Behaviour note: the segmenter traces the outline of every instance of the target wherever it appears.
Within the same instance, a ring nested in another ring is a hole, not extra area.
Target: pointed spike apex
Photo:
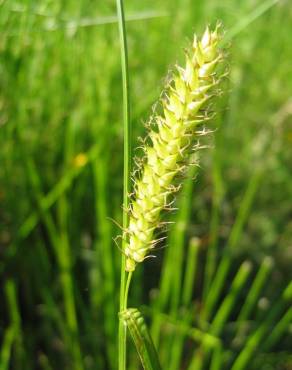
[[[201,44],[203,48],[207,47],[210,44],[211,40],[211,34],[208,26],[207,26],[205,31],[201,40]]]
[[[206,97],[204,98],[200,101],[195,101],[191,102],[188,106],[189,111],[191,115],[195,115],[208,98],[209,97]]]
[[[220,31],[222,27],[222,24],[219,22],[217,22],[215,29],[211,34],[211,38],[213,43],[217,43],[219,39],[219,37]]]

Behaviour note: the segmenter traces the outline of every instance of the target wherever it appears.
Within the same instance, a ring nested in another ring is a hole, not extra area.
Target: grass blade
[[[0,354],[0,370],[7,370],[9,369],[9,365],[11,354],[13,342],[15,336],[15,332],[13,326],[10,326],[5,332],[4,334],[3,341]]]
[[[271,333],[267,338],[262,347],[265,352],[269,351],[273,345],[277,342],[284,333],[289,330],[289,325],[291,324],[292,320],[292,307],[290,307],[285,314],[278,322],[274,327]]]
[[[234,224],[231,231],[226,250],[219,264],[208,294],[206,298],[205,305],[205,309],[203,313],[203,318],[206,322],[212,314],[213,310],[222,291],[225,281],[226,276],[227,276],[231,266],[231,258],[230,253],[236,246],[240,239],[243,229],[248,217],[255,195],[260,183],[262,176],[262,172],[256,172],[250,180],[242,201]]]
[[[270,257],[266,257],[263,262],[259,270],[249,291],[248,295],[242,308],[239,314],[238,319],[239,321],[243,321],[247,320],[260,295],[263,286],[267,280],[268,275],[273,265],[273,261]]]
[[[144,370],[161,370],[161,368],[156,350],[153,343],[142,315],[136,308],[130,308],[120,313],[120,316],[124,323],[127,327],[131,335],[143,366]]]
[[[231,369],[232,370],[244,370],[254,354],[257,350],[261,343],[265,335],[266,335],[277,319],[279,315],[283,310],[284,306],[289,302],[291,305],[292,293],[292,281],[285,289],[280,298],[272,308],[263,322],[258,327],[248,338],[246,343],[244,347],[236,359]]]
[[[234,279],[229,293],[225,298],[217,312],[215,317],[211,325],[210,332],[216,336],[220,334],[229,316],[234,305],[240,294],[240,293],[250,274],[252,265],[249,261],[245,261],[241,266],[237,274]]]

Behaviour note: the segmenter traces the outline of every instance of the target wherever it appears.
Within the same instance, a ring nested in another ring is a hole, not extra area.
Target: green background
[[[194,32],[202,34],[207,23],[213,26],[220,20],[225,30],[227,68],[230,72],[223,85],[223,93],[217,107],[218,113],[208,128],[214,132],[202,142],[210,148],[200,151],[200,167],[194,180],[186,180],[184,193],[178,201],[181,210],[171,217],[178,218],[167,242],[135,272],[130,295],[130,306],[142,308],[150,328],[164,369],[257,369],[292,370],[291,338],[291,301],[292,173],[291,169],[292,143],[292,7],[290,1],[212,0],[125,0],[129,57],[132,133],[133,148],[140,146],[138,138],[145,135],[145,126],[174,63],[183,62],[183,52]],[[115,369],[117,365],[117,342],[120,253],[119,227],[122,216],[123,132],[120,51],[115,1],[69,0],[65,1],[1,0],[0,5],[0,330],[0,370],[15,369]],[[259,291],[254,293],[254,303],[249,302],[250,311],[246,320],[239,320],[238,316],[259,270],[269,267]],[[207,316],[205,308],[217,289],[219,265],[222,259],[228,267],[218,298]],[[253,350],[243,367],[233,367],[236,360],[258,328],[262,328],[251,342]],[[209,353],[201,343],[205,333],[219,337],[222,345]],[[251,263],[251,268],[234,287],[232,283],[245,263]],[[131,344],[129,369],[139,369],[137,354]],[[271,346],[264,342],[271,333],[279,334]],[[196,340],[189,334],[192,328],[199,330]]]

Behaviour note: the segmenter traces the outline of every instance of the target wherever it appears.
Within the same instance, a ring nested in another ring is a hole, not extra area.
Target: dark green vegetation
[[[127,0],[126,5],[131,85],[131,98],[134,148],[139,145],[137,137],[145,132],[142,123],[151,115],[151,107],[158,97],[167,71],[183,55],[181,49],[194,32],[201,33],[206,24],[222,20],[232,44],[228,55],[230,75],[225,85],[227,92],[220,102],[219,113],[211,127],[218,128],[207,142],[215,147],[200,152],[201,164],[196,180],[188,179],[178,203],[181,210],[172,216],[178,221],[170,230],[167,246],[156,251],[157,258],[148,260],[137,268],[132,284],[129,306],[137,307],[143,312],[157,348],[163,370],[232,369],[290,370],[292,366],[291,343],[292,292],[291,279],[291,225],[292,85],[292,9],[290,1],[247,1]],[[117,341],[120,253],[112,238],[121,232],[111,218],[120,224],[122,217],[122,153],[123,139],[119,42],[114,1],[23,1],[1,0],[0,5],[0,275],[1,282],[0,329],[1,346],[0,369],[75,369],[117,369]],[[133,346],[129,344],[130,370],[139,368],[139,360]]]

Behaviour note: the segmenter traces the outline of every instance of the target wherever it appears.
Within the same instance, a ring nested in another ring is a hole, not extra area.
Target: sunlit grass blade
[[[290,307],[287,311],[282,317],[276,324],[270,334],[263,343],[262,346],[263,351],[267,352],[271,350],[271,349],[280,339],[289,329],[289,325],[291,325],[292,321],[292,307]]]
[[[247,320],[249,316],[257,301],[259,300],[262,288],[266,282],[273,265],[273,261],[270,257],[266,257],[263,261],[252,284],[250,288],[247,296],[238,316],[238,321],[243,321]]]
[[[95,243],[95,251],[96,258],[95,265],[102,271],[102,285],[103,289],[100,295],[104,309],[105,321],[104,319],[105,333],[108,343],[107,348],[108,356],[108,360],[111,364],[112,369],[116,367],[116,362],[115,355],[116,345],[115,341],[116,335],[116,328],[115,323],[117,307],[116,293],[116,274],[114,268],[114,250],[112,244],[112,226],[107,218],[109,217],[107,184],[108,178],[108,173],[107,169],[108,165],[108,158],[99,158],[97,162],[93,165],[94,181],[96,198],[95,202],[96,224],[96,232],[98,237]],[[91,289],[93,308],[92,306],[93,313],[98,311],[100,302],[100,298],[97,292],[100,288],[97,284],[93,284]],[[98,257],[102,259],[102,264],[98,261]],[[94,288],[98,289],[96,292]]]
[[[74,368],[77,370],[81,370],[83,367],[81,356],[81,352],[78,335],[78,326],[76,308],[74,296],[74,284],[72,274],[72,258],[67,237],[68,237],[66,232],[61,234],[58,231],[52,216],[50,212],[44,212],[40,203],[43,196],[42,192],[41,183],[35,164],[31,158],[27,158],[27,168],[31,186],[34,191],[33,193],[38,210],[46,228],[50,242],[55,253],[59,269],[60,274],[59,278],[61,283],[66,321],[70,334],[71,344],[69,349],[74,359]]]
[[[258,189],[262,176],[262,172],[256,172],[250,180],[242,201],[228,240],[226,249],[218,266],[217,270],[205,301],[203,316],[204,321],[208,321],[213,312],[215,306],[222,291],[223,286],[231,266],[232,260],[230,255],[238,243],[249,214],[256,192]]]
[[[195,284],[196,284],[196,277],[199,258],[200,240],[195,237],[190,239],[188,246],[188,252],[186,258],[186,265],[183,283],[182,292],[182,297],[181,302],[184,307],[188,307],[191,302]]]
[[[231,311],[240,295],[244,286],[245,285],[250,274],[252,265],[249,261],[245,261],[240,267],[232,283],[230,290],[227,294],[222,303],[218,309],[214,318],[210,326],[210,331],[213,335],[218,336],[221,332],[231,312]]]
[[[287,304],[291,305],[292,299],[292,281],[285,289],[282,294],[273,306],[269,311],[267,315],[261,324],[251,333],[246,342],[242,350],[237,357],[232,365],[231,370],[241,370],[245,369],[247,365],[254,355],[258,349],[264,337],[271,329],[279,319],[279,316]]]
[[[215,272],[218,252],[218,243],[220,223],[220,207],[222,198],[223,188],[223,183],[221,171],[221,167],[219,154],[215,151],[213,155],[213,162],[214,162],[212,170],[213,189],[212,194],[212,207],[210,225],[210,240],[207,251],[206,261],[204,275],[203,296],[203,300],[205,300],[209,291],[211,282]]]
[[[75,166],[70,169],[68,169],[62,177],[50,191],[40,199],[40,204],[42,211],[46,211],[50,209],[64,192],[69,189],[73,182],[82,172],[86,167],[86,165],[96,159],[99,153],[99,149],[100,145],[96,144],[87,152],[82,154],[82,163],[79,156],[79,159]],[[31,213],[20,227],[18,234],[18,240],[20,241],[26,238],[32,231],[36,226],[39,221],[39,213],[35,212]]]
[[[172,328],[173,333],[183,334],[194,341],[197,344],[206,344],[209,348],[214,348],[220,343],[220,339],[211,334],[207,331],[205,332],[200,329],[180,320],[169,315],[164,313],[158,312],[154,310],[147,307],[143,306],[143,312],[144,312],[151,317],[159,316],[161,321],[168,327]]]
[[[242,262],[242,264],[233,280],[229,291],[226,295],[223,301],[216,311],[215,316],[208,329],[209,333],[216,337],[220,337],[223,329],[233,308],[241,293],[244,286],[245,285],[250,274],[252,265],[249,261]],[[210,352],[210,348],[204,343],[201,350],[196,352],[193,358],[190,369],[195,369],[195,364],[199,362],[203,365],[204,361],[208,359]],[[200,356],[200,360],[196,357]],[[203,359],[201,357],[203,353]]]
[[[189,310],[193,292],[196,280],[196,276],[198,259],[198,255],[200,244],[199,239],[195,238],[191,238],[188,247],[188,252],[186,258],[186,265],[183,282],[182,289],[182,295],[181,299],[182,309],[184,311],[184,315],[180,319],[181,323],[191,328],[191,324],[194,318],[193,316],[193,312]],[[169,370],[175,370],[179,368],[179,365],[182,358],[184,343],[186,337],[183,332],[179,334],[171,337],[173,338],[171,345],[171,354],[169,364]]]
[[[171,232],[169,238],[169,244],[168,248],[174,251],[173,259],[176,261],[176,267],[174,270],[172,261],[168,260],[170,272],[172,268],[172,274],[168,274],[170,296],[171,306],[171,311],[176,311],[182,296],[181,282],[183,277],[183,267],[184,247],[186,234],[191,215],[191,204],[190,200],[192,196],[195,180],[194,180],[197,170],[197,166],[191,166],[187,175],[187,179],[183,185],[183,189],[178,206],[179,210],[175,219],[175,223],[171,229]],[[184,298],[186,304],[188,299],[191,292],[187,291]],[[194,239],[189,247],[196,251],[198,250],[191,245],[196,244]],[[189,281],[188,282],[190,286],[190,276],[188,276]],[[195,259],[189,262],[195,263]],[[195,268],[192,265],[188,268]]]

